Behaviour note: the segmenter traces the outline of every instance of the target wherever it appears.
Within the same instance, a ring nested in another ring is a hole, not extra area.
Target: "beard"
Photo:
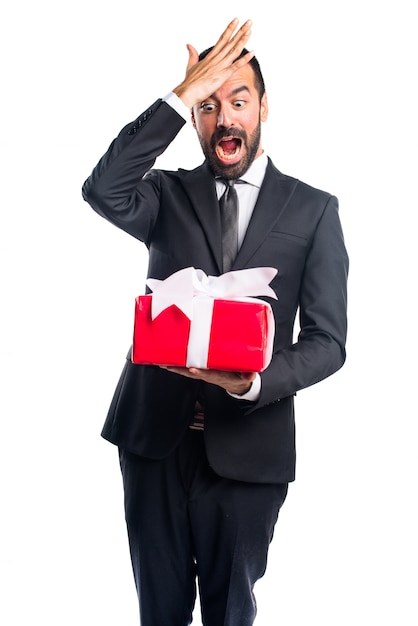
[[[217,130],[213,135],[209,141],[205,141],[202,136],[197,133],[202,150],[209,166],[214,175],[236,180],[242,176],[248,169],[254,160],[260,145],[261,133],[261,123],[260,120],[257,126],[250,136],[243,130],[239,130],[232,128],[225,128]],[[244,147],[244,153],[241,159],[237,162],[230,165],[220,162],[216,155],[216,146],[223,137],[235,137],[240,138]]]

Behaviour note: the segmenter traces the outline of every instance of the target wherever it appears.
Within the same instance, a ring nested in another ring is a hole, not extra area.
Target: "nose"
[[[217,121],[217,126],[220,127],[228,128],[234,125],[231,113],[225,106],[221,106],[219,110]]]

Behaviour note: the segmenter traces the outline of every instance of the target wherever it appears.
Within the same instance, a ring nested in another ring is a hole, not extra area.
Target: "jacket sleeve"
[[[307,255],[300,288],[299,305],[300,330],[297,341],[288,348],[277,351],[273,356],[271,364],[261,375],[262,382],[261,393],[258,401],[251,406],[251,411],[291,395],[326,378],[341,368],[345,361],[346,355],[345,347],[347,332],[347,280],[349,263],[338,212],[338,201],[334,196],[330,196],[315,230]]]
[[[142,241],[147,241],[158,213],[159,205],[159,194],[152,176],[144,183],[144,176],[153,166],[158,156],[162,154],[186,122],[175,110],[160,99],[153,104],[133,122],[124,127],[111,144],[83,185],[82,190],[83,197],[97,213],[125,231]]]

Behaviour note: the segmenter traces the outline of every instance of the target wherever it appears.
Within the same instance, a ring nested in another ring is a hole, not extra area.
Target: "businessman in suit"
[[[84,184],[83,196],[96,212],[147,245],[149,252],[148,277],[163,279],[183,268],[193,266],[214,277],[226,271],[266,266],[279,270],[270,285],[279,299],[267,298],[273,309],[276,327],[272,363],[261,373],[226,372],[192,368],[133,365],[129,351],[101,435],[118,446],[125,493],[125,511],[133,569],[143,626],[184,626],[191,623],[198,580],[203,623],[207,626],[248,626],[254,622],[257,609],[252,586],[265,572],[268,551],[278,514],[295,473],[294,396],[300,390],[317,383],[337,371],[345,361],[347,256],[335,197],[280,172],[261,148],[261,125],[268,116],[267,94],[257,59],[245,46],[250,36],[251,21],[240,26],[233,19],[214,46],[200,55],[188,44],[189,59],[184,80],[164,98],[158,100],[119,133]],[[190,117],[205,156],[203,164],[193,170],[164,171],[153,168],[156,158],[164,152]],[[236,239],[238,249],[230,267],[224,265],[219,200],[229,187],[229,181],[240,181],[234,185],[239,203]],[[293,341],[294,323],[299,311],[300,331],[297,340]]]

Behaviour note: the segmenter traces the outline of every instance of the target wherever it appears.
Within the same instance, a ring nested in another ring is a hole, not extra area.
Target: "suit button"
[[[129,135],[131,135],[135,134],[138,130],[138,129],[142,124],[142,122],[141,121],[137,121],[134,125],[128,132]]]

